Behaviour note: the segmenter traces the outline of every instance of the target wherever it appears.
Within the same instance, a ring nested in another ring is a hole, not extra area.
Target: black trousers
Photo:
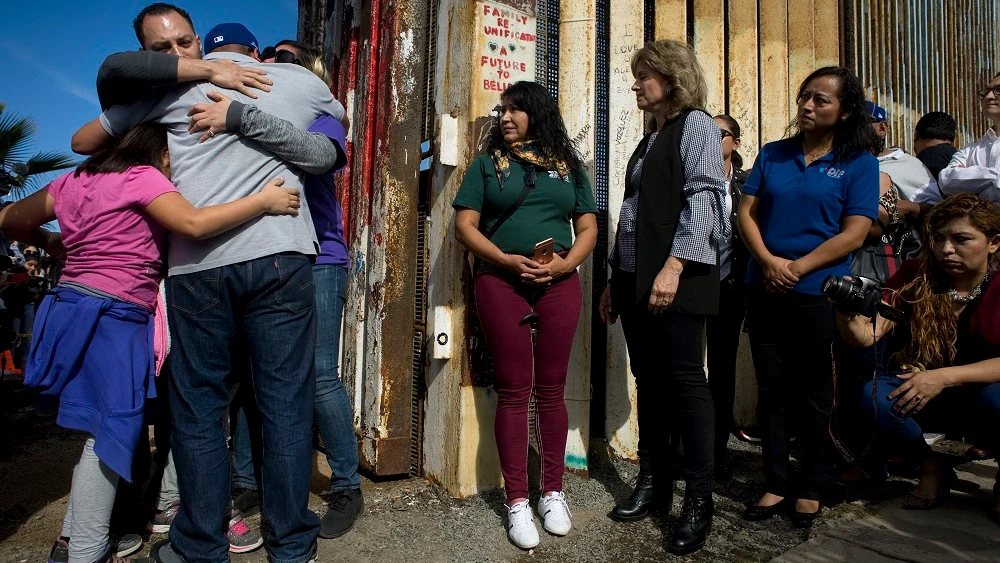
[[[732,275],[721,282],[720,293],[719,315],[707,316],[707,348],[708,382],[713,400],[715,412],[715,438],[714,443],[716,464],[721,464],[725,462],[729,435],[733,425],[733,415],[736,381],[736,361],[741,331],[746,309],[746,300],[745,287],[741,280],[734,280]]]
[[[766,492],[785,497],[818,500],[832,470],[832,446],[828,431],[833,395],[831,348],[835,327],[831,308],[826,297],[793,292],[771,294],[758,285],[748,290],[747,317],[752,354],[758,385],[758,424],[761,428]],[[796,430],[801,454],[801,469],[793,476],[789,458],[789,440],[791,428]]]
[[[617,311],[621,317],[633,374],[636,378],[640,452],[652,454],[654,482],[665,484],[672,482],[670,437],[678,427],[684,444],[684,470],[688,496],[703,497],[711,495],[713,474],[714,414],[712,396],[705,374],[701,348],[706,316],[669,312],[653,315],[646,306],[648,294],[637,307],[634,298],[635,275],[615,271],[612,287]]]

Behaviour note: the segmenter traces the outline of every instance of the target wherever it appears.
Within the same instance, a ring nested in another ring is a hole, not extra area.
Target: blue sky
[[[152,0],[99,0],[92,2],[57,0],[0,0],[0,50],[3,54],[3,77],[0,81],[0,101],[7,102],[7,111],[33,119],[38,125],[36,150],[70,152],[70,138],[79,126],[97,116],[100,110],[95,87],[96,73],[105,56],[115,52],[139,49],[132,27],[132,19]],[[228,1],[183,0],[172,2],[188,11],[194,21],[197,33],[202,36],[217,23],[236,21],[244,24],[255,34],[262,48],[279,40],[295,37],[297,29],[297,0],[258,0]]]

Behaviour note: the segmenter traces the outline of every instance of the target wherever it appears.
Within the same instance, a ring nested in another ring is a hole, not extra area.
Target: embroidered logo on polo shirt
[[[837,169],[832,167],[825,170],[826,176],[833,178],[840,178],[844,175],[845,171],[840,169]],[[823,172],[822,168],[820,171]]]

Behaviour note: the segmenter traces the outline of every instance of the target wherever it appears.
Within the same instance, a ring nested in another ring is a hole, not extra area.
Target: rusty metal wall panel
[[[814,27],[814,63],[817,68],[827,66],[836,66],[840,64],[840,8],[837,1],[823,0],[815,0],[813,5],[814,15],[813,19]]]
[[[712,115],[726,112],[726,83],[725,68],[726,52],[725,45],[726,41],[725,0],[693,0],[693,29],[692,46],[703,69],[708,88],[707,109]]]
[[[788,31],[788,92],[787,102],[789,108],[795,108],[799,85],[816,67],[814,51],[815,40],[814,19],[814,2],[821,2],[825,0],[796,0],[788,3],[787,21]],[[789,115],[794,115],[790,110]]]
[[[852,48],[843,61],[857,73],[870,98],[887,108],[890,118],[889,144],[912,150],[913,129],[920,116],[929,111],[947,111],[959,124],[958,146],[980,137],[986,127],[975,92],[990,80],[995,72],[994,66],[1000,58],[1000,45],[994,28],[1000,12],[1000,3],[993,0],[847,0],[851,5],[844,33],[852,37]]]
[[[735,118],[741,127],[741,145],[738,152],[744,157],[744,168],[750,169],[759,150],[759,129],[758,125],[760,102],[758,81],[760,76],[758,69],[758,21],[757,0],[729,0],[728,12],[729,16],[727,40],[728,64],[728,114]]]
[[[789,119],[788,42],[788,4],[786,0],[759,0],[760,73],[761,79],[759,86],[760,120],[759,119],[760,145],[783,138]]]
[[[671,39],[683,41],[688,41],[688,0],[655,0],[655,31],[654,35],[656,39]],[[613,15],[619,10],[616,4],[611,10]],[[635,8],[638,13],[642,13],[641,4],[639,8]],[[638,29],[642,29],[641,24]]]
[[[635,95],[630,89],[634,79],[631,71],[630,60],[643,44],[643,0],[615,0],[609,13],[608,30],[609,37],[608,110],[608,210],[608,252],[612,251],[625,190],[626,168],[630,157],[643,136],[643,113],[637,109]],[[619,456],[633,459],[637,456],[638,422],[635,408],[636,394],[635,381],[631,375],[623,332],[619,322],[607,328],[607,369],[605,389],[605,434],[611,447]],[[684,13],[684,1],[678,6],[662,0],[655,5],[656,39],[672,38],[661,35],[661,16],[666,12],[676,18],[676,12],[669,11],[679,9]]]
[[[337,179],[348,187],[344,209],[348,222],[346,234],[352,261],[348,283],[343,335],[343,380],[354,398],[356,422],[361,436],[361,461],[364,466],[379,475],[404,474],[410,470],[411,415],[416,261],[416,240],[409,234],[416,230],[419,147],[423,113],[407,111],[409,99],[421,99],[425,85],[421,47],[426,19],[424,3],[407,0],[328,0],[322,14],[340,14],[342,22],[325,21],[323,44],[337,76],[337,97],[344,101],[353,120],[349,143],[350,168]],[[302,1],[310,9],[309,23],[318,17],[312,2]],[[355,91],[363,102],[360,108],[354,104]],[[314,28],[304,38],[319,35]]]
[[[594,145],[595,98],[596,6],[594,0],[560,0],[559,54],[558,58],[560,90],[563,94],[558,97],[559,106],[569,137],[575,141],[592,186],[595,178]],[[579,268],[583,298],[580,317],[570,357],[564,394],[569,420],[569,431],[564,459],[567,467],[578,472],[588,469],[588,453],[590,433],[590,368],[592,292],[592,261],[589,257]]]

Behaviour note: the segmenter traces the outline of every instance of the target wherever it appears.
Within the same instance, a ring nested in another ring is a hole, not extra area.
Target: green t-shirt
[[[589,181],[585,175],[573,171],[564,182],[554,170],[537,173],[535,186],[521,205],[493,236],[492,242],[505,253],[533,256],[535,244],[552,237],[556,253],[567,250],[572,246],[572,219],[575,214],[598,212]],[[491,158],[484,153],[472,161],[464,177],[453,204],[456,209],[471,209],[481,213],[479,230],[485,234],[517,198],[524,188],[524,173],[521,162],[511,158],[509,175],[502,190]]]

